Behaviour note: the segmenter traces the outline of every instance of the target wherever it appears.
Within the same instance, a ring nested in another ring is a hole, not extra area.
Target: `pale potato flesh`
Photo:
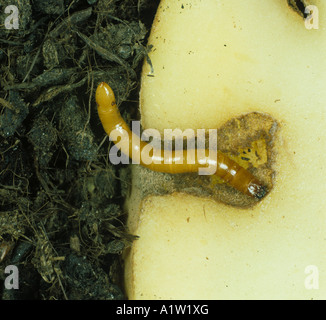
[[[126,261],[126,290],[130,299],[242,299],[311,299],[326,298],[326,162],[326,89],[326,4],[322,1],[313,1],[319,10],[319,30],[306,30],[303,18],[288,7],[286,0],[253,0],[249,1],[229,0],[182,1],[162,0],[148,42],[154,46],[150,56],[153,70],[144,62],[140,103],[143,128],[155,128],[161,131],[166,128],[217,128],[231,118],[253,111],[268,113],[279,122],[280,128],[275,147],[277,154],[275,166],[276,175],[274,188],[268,196],[252,209],[238,209],[208,200],[182,194],[147,198],[140,204],[135,186],[127,206],[132,213],[129,222],[130,230],[141,237],[135,241]],[[309,273],[304,272],[309,265],[319,271],[318,288],[309,289],[306,284]]]

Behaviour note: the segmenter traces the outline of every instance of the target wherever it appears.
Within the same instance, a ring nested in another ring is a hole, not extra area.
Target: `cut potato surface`
[[[143,202],[136,233],[141,237],[134,243],[129,260],[132,265],[127,265],[127,287],[130,299],[258,299],[271,298],[280,299],[295,298],[299,299],[322,298],[325,292],[321,289],[312,291],[305,288],[304,282],[306,277],[305,268],[313,263],[322,270],[323,260],[318,234],[324,231],[312,224],[307,225],[296,220],[294,212],[289,213],[282,216],[276,213],[269,217],[269,204],[262,204],[256,212],[229,208],[212,201],[182,194],[174,194],[170,196],[151,197]]]
[[[162,0],[155,19],[149,40],[153,47],[150,57],[152,66],[144,62],[140,102],[142,127],[160,129],[217,128],[227,121],[242,114],[256,111],[269,114],[278,121],[280,128],[274,147],[276,154],[274,169],[276,173],[274,186],[269,195],[251,209],[239,209],[209,200],[178,193],[166,196],[146,196],[140,192],[139,181],[147,181],[133,168],[133,184],[127,207],[130,213],[128,224],[130,231],[139,236],[126,256],[126,291],[130,299],[326,299],[326,196],[326,166],[325,162],[326,144],[326,58],[326,4],[321,1],[313,1],[319,12],[319,29],[307,29],[303,18],[287,5],[287,1],[253,0],[249,1],[227,0],[184,1]]]

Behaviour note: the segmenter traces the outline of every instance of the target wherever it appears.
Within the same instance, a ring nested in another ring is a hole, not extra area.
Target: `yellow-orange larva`
[[[158,152],[154,152],[148,165],[140,157],[140,164],[154,171],[169,173],[173,174],[178,173],[197,172],[200,168],[204,168],[213,165],[217,168],[215,174],[221,178],[227,183],[244,194],[248,195],[257,199],[263,198],[267,193],[267,188],[247,170],[225,155],[218,151],[216,156],[211,158],[209,150],[205,150],[204,156],[199,159],[194,151],[195,159],[189,162],[187,151],[183,152],[183,159],[176,155],[175,151],[162,150]],[[98,107],[98,113],[105,132],[114,140],[111,132],[120,133],[124,138],[120,140],[119,145],[123,153],[131,155],[139,154],[147,146],[146,142],[140,140],[139,144],[135,145],[132,143],[134,134],[129,128],[121,116],[116,103],[114,92],[108,84],[101,82],[96,91],[96,100]]]

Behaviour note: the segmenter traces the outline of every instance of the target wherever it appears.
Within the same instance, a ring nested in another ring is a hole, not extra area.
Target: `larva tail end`
[[[115,104],[115,96],[113,91],[110,86],[106,83],[104,82],[102,82],[98,85],[95,96],[98,106],[106,107],[110,107],[111,105]]]

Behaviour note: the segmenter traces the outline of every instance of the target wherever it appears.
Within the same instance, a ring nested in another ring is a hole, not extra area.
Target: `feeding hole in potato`
[[[279,127],[278,122],[272,117],[264,113],[252,112],[239,117],[233,118],[217,129],[217,146],[218,150],[249,171],[256,177],[260,179],[267,187],[270,193],[273,188],[273,180],[275,176],[274,165],[276,158],[276,152],[274,147],[274,143]],[[171,174],[153,171],[138,165],[133,170],[137,171],[138,181],[134,182],[141,191],[142,197],[153,195],[163,195],[175,192],[180,192],[202,197],[207,197],[219,202],[236,207],[243,208],[250,208],[258,204],[257,200],[250,197],[229,186],[223,179],[215,175],[209,175],[205,176],[195,173]]]

